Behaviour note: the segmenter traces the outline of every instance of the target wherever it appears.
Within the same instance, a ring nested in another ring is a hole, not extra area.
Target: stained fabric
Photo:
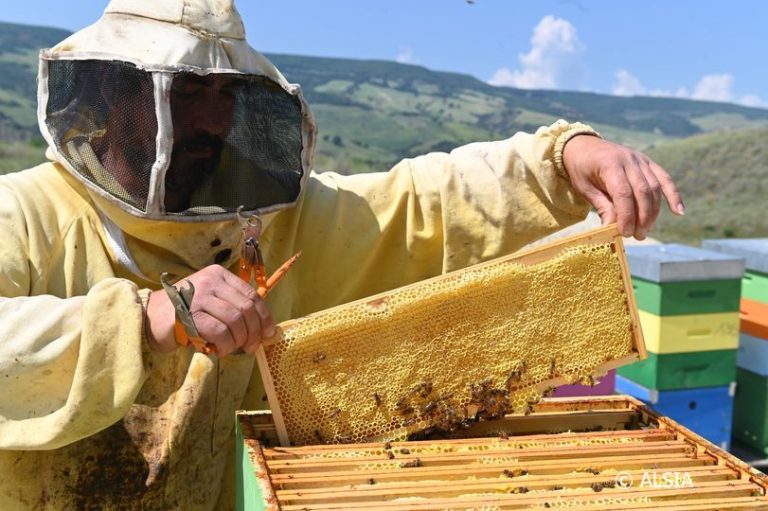
[[[264,408],[263,390],[251,356],[209,357],[181,348],[167,355],[150,352],[143,337],[142,305],[150,289],[159,287],[156,276],[169,269],[186,276],[237,241],[240,229],[235,222],[177,224],[136,218],[124,212],[116,221],[125,227],[123,244],[146,281],[121,262],[112,245],[93,196],[59,164],[53,162],[0,178],[0,283],[0,380],[5,384],[0,409],[0,509],[231,509],[234,505],[234,410]],[[448,154],[436,153],[402,162],[389,172],[352,176],[325,173],[312,175],[305,195],[294,208],[267,216],[261,242],[269,271],[300,249],[304,255],[267,300],[278,322],[509,253],[539,237],[583,218],[589,206],[554,169],[553,152],[559,137],[566,136],[573,126],[561,121],[532,135],[518,134],[508,140],[467,145]]]

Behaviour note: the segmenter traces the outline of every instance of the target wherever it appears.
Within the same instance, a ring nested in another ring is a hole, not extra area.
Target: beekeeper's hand
[[[574,188],[582,194],[597,210],[604,224],[617,222],[621,234],[643,240],[659,215],[662,198],[666,200],[672,212],[678,215],[684,215],[683,202],[670,176],[664,169],[642,153],[621,145],[590,135],[578,135],[567,141],[563,151],[563,164]]]
[[[216,346],[216,352],[221,356],[226,356],[241,348],[246,352],[253,353],[261,340],[272,337],[275,333],[275,326],[273,318],[265,302],[261,299],[253,288],[228,270],[218,265],[211,265],[193,274],[187,278],[194,286],[195,290],[190,309],[198,332],[203,340]],[[174,332],[175,318],[175,310],[165,290],[161,289],[150,294],[146,310],[146,333],[149,344],[155,351],[168,352],[178,347]]]

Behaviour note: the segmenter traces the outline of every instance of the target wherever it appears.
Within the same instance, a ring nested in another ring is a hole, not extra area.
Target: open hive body
[[[768,510],[767,477],[668,418],[657,416],[639,401],[626,396],[603,397],[544,399],[527,415],[509,415],[497,420],[479,422],[454,434],[459,438],[423,441],[275,447],[277,436],[270,412],[243,413],[239,417],[238,445],[242,462],[238,466],[238,497],[240,510],[422,510],[465,509],[484,510],[523,509],[636,510],[692,511],[697,510]]]
[[[509,412],[526,413],[541,397],[556,386],[574,382],[593,383],[594,377],[645,356],[622,240],[614,227],[607,227],[522,254],[506,257],[282,324],[277,338],[257,356],[281,443],[286,446],[319,443],[344,443],[377,440],[405,440],[420,431],[450,433],[478,421],[500,417]]]

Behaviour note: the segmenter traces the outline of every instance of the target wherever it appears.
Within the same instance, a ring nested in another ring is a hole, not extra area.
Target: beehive
[[[462,438],[402,442],[276,447],[276,431],[269,412],[244,413],[238,417],[238,442],[242,464],[238,469],[238,501],[240,511],[273,510],[459,510],[546,509],[678,511],[711,510],[768,510],[768,479],[750,467],[670,419],[656,415],[639,401],[624,395],[607,397],[546,399],[534,406],[532,415],[510,415],[498,420],[478,423],[456,435]]]
[[[340,443],[402,439],[426,429],[448,432],[513,411],[524,413],[550,389],[563,383],[590,382],[594,376],[644,356],[622,242],[613,226],[515,256],[507,257],[282,324],[276,341],[266,344],[259,364],[282,444]]]

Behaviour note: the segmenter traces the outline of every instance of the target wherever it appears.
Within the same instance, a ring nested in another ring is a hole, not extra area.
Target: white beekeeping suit
[[[531,135],[520,133],[505,141],[478,143],[401,162],[389,172],[348,177],[310,172],[316,129],[302,93],[245,42],[242,21],[231,0],[112,0],[102,19],[41,54],[39,118],[51,162],[0,179],[0,412],[0,509],[228,509],[234,505],[234,411],[265,406],[251,355],[207,356],[184,347],[163,355],[148,348],[144,332],[146,300],[164,271],[181,278],[212,264],[236,267],[241,233],[234,211],[261,214],[264,225],[261,244],[270,270],[300,249],[305,255],[269,298],[269,306],[278,322],[511,252],[528,242],[583,218],[589,205],[573,190],[562,168],[562,149],[568,139],[591,129],[560,121]]]

